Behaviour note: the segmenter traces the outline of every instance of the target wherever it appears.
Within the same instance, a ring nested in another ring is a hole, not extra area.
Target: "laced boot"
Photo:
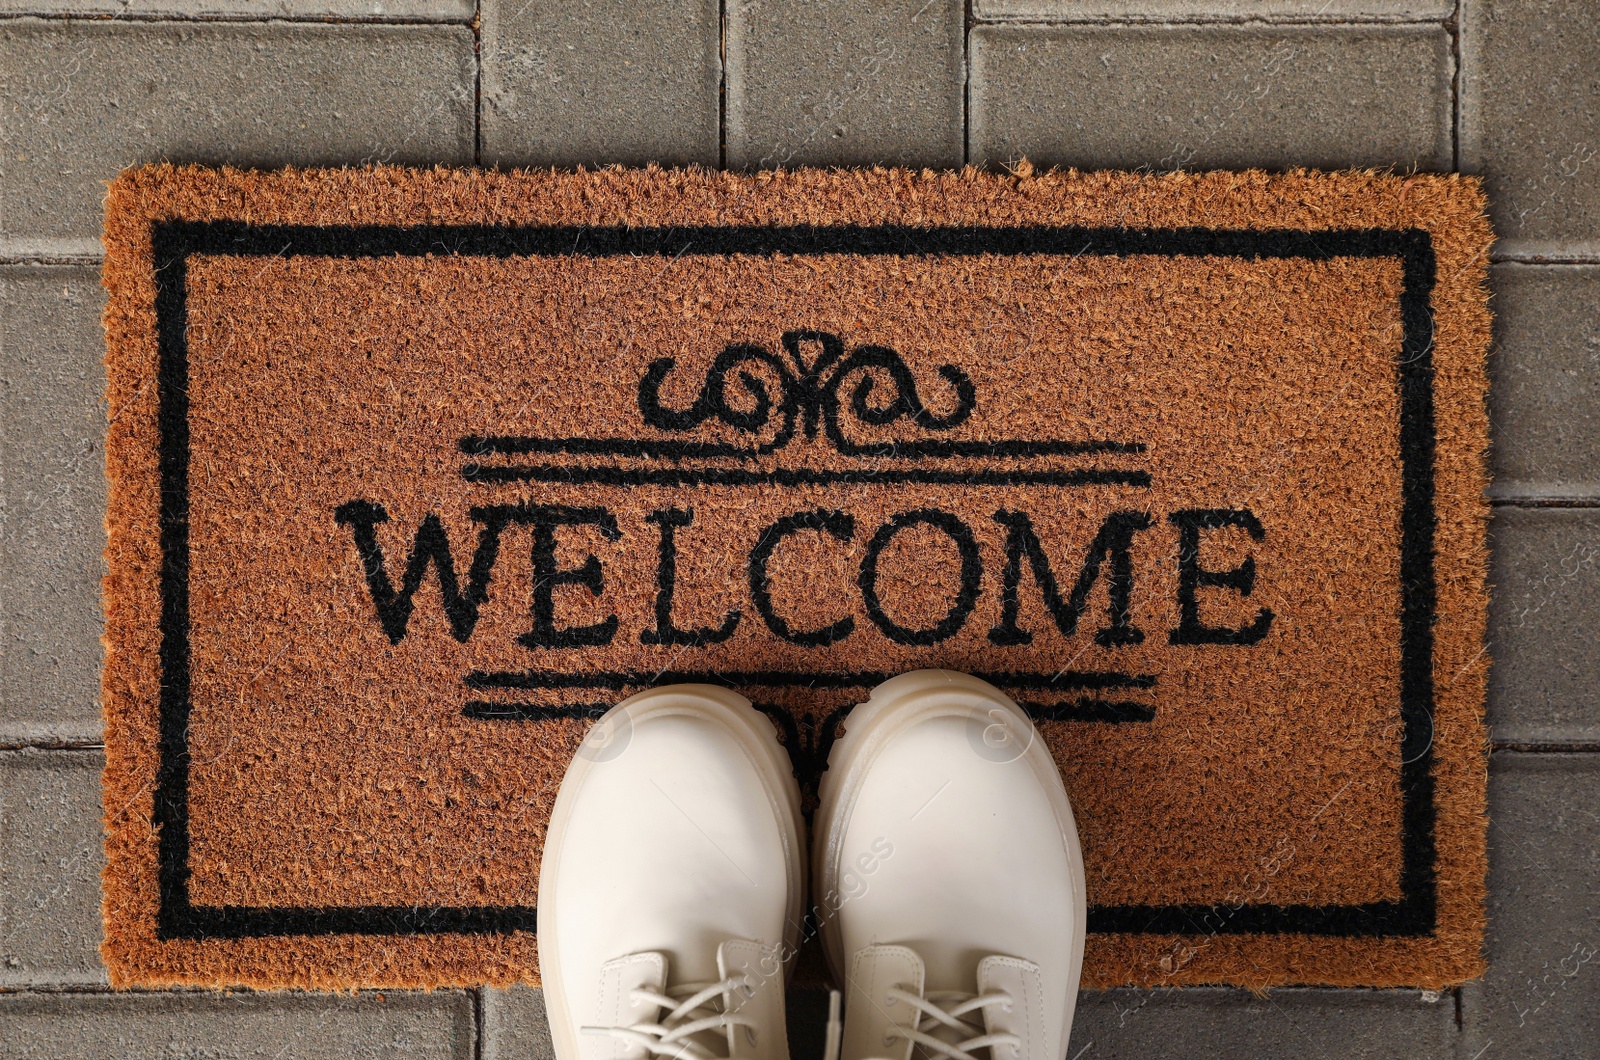
[[[830,1060],[1061,1060],[1067,1047],[1082,961],[1086,914],[1083,865],[1071,809],[1056,766],[1025,713],[996,689],[968,675],[924,670],[888,680],[846,718],[821,785],[813,848],[814,895],[823,917],[822,941],[834,979],[845,987],[844,1022],[830,1025]]]
[[[800,927],[803,896],[802,829],[798,787],[771,723],[737,694],[711,686],[680,685],[644,692],[612,708],[590,731],[566,773],[553,808],[540,869],[538,948],[556,1060],[642,1060],[646,1058],[788,1060],[783,988]]]

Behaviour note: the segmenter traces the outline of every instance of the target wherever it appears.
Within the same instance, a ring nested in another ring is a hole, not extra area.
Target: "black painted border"
[[[1433,336],[1431,294],[1437,269],[1430,235],[1421,229],[1298,230],[1140,229],[853,226],[625,228],[621,227],[383,226],[293,226],[171,221],[154,223],[151,233],[156,286],[161,571],[159,761],[153,823],[159,831],[157,937],[190,939],[331,934],[376,935],[534,931],[537,917],[533,907],[412,907],[278,908],[192,905],[188,895],[188,806],[190,683],[188,589],[189,454],[186,271],[190,254],[342,257],[452,255],[492,256],[653,254],[1037,255],[1149,255],[1275,258],[1395,257],[1403,263],[1402,348],[1397,370],[1402,468],[1401,775],[1403,829],[1402,901],[1350,905],[1101,906],[1088,911],[1091,931],[1177,934],[1280,933],[1346,936],[1414,936],[1432,934],[1436,920],[1435,802],[1432,769],[1432,622],[1435,610]]]
[[[717,684],[732,688],[816,688],[869,690],[896,675],[884,671],[818,672],[775,670],[733,671],[688,670],[567,672],[537,669],[521,671],[470,671],[462,679],[467,688],[482,691],[546,689],[603,690],[615,693],[641,691],[653,686],[682,683]],[[974,671],[972,675],[1004,690],[1101,693],[1155,688],[1155,676],[1098,671],[1063,671],[1052,673],[1017,671]],[[1102,695],[1085,695],[1068,702],[1047,703],[1016,699],[1032,719],[1114,724],[1151,722],[1156,709],[1138,700],[1111,700]],[[617,699],[606,702],[570,703],[553,706],[523,702],[472,700],[463,705],[463,715],[481,720],[532,721],[579,717],[596,718]],[[822,764],[814,773],[801,768],[798,758],[793,765],[803,789],[815,782],[825,764],[829,741],[818,753]],[[794,759],[796,747],[787,748]],[[757,701],[758,709],[769,710]]]

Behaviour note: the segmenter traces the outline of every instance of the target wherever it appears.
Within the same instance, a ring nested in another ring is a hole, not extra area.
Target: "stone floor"
[[[1600,510],[1600,0],[724,0],[0,0],[0,810],[0,1057],[501,1057],[550,1055],[537,991],[357,994],[109,993],[99,961],[98,602],[103,505],[99,232],[102,184],[124,165],[155,159],[264,166],[374,162],[469,164],[690,163],[745,168],[814,164],[1001,165],[1013,159],[1085,167],[1389,166],[1484,175],[1495,218],[1494,502],[1490,974],[1454,993],[1281,989],[1261,998],[1230,990],[1085,993],[1069,1057],[1575,1057],[1600,1053]],[[819,996],[796,996],[797,1057],[815,1057]]]

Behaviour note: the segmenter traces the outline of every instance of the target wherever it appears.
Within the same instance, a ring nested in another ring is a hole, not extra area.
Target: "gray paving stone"
[[[0,995],[0,1060],[245,1060],[351,1060],[355,1058],[424,1058],[470,1060],[475,1049],[471,995],[458,991],[440,991],[428,994],[394,993],[335,996],[298,993],[177,993],[73,995],[50,994]]]
[[[196,18],[218,17],[293,18],[338,18],[344,20],[377,20],[398,19],[428,21],[470,21],[475,13],[475,0],[0,0],[0,13],[55,15],[145,15]]]
[[[960,166],[963,160],[963,0],[816,0],[804,4],[785,0],[742,0],[729,5],[727,16],[727,162],[730,167],[748,169],[825,165]]]
[[[1488,973],[1484,980],[1463,987],[1464,1057],[1479,1060],[1536,1057],[1583,1057],[1596,1055],[1595,1013],[1600,1010],[1600,781],[1600,755],[1499,753],[1492,757],[1489,792],[1490,835]]]
[[[1434,1001],[1416,991],[1281,989],[1261,998],[1241,990],[1203,988],[1182,990],[1081,992],[1067,1056],[1076,1060],[1230,1057],[1362,1060],[1429,1060],[1454,1056],[1457,1035],[1453,999],[1447,994]]]
[[[641,4],[628,0],[482,0],[482,158],[485,165],[592,166],[607,164],[720,164],[720,8],[718,0],[665,0]]]
[[[972,31],[969,152],[972,161],[996,166],[1024,156],[1036,164],[1104,168],[1188,169],[1389,166],[1447,170],[1452,163],[1452,55],[1449,34],[1438,26],[1114,26],[1055,27],[984,25]]]
[[[483,991],[481,1060],[553,1060],[554,1052],[541,988],[515,987],[508,989],[487,989]],[[813,1058],[796,1058],[796,1060],[813,1060]]]
[[[1457,1037],[1452,997],[1429,1000],[1416,991],[1276,990],[1263,999],[1235,990],[1195,989],[1180,991],[1085,991],[1080,995],[1068,1057],[1077,1060],[1108,1058],[1281,1057],[1376,1060],[1389,1057],[1417,1060],[1450,1057]],[[483,1060],[549,1060],[551,1051],[541,991],[522,989],[485,991]],[[814,1060],[821,1055],[822,1023],[826,1017],[826,992],[792,987],[789,993],[791,1055],[797,1060]]]
[[[1492,738],[1498,743],[1527,744],[1600,742],[1600,655],[1594,650],[1596,633],[1600,628],[1600,509],[1498,509],[1491,524],[1491,583],[1493,587],[1489,631],[1490,670],[1488,712]]]
[[[1507,263],[1492,267],[1496,333],[1495,352],[1490,362],[1493,379],[1490,404],[1494,445],[1494,496],[1507,498],[1600,499],[1600,267],[1531,265]]]
[[[126,166],[142,161],[163,160],[254,166],[395,163],[470,163],[473,157],[475,60],[472,33],[465,27],[16,20],[0,22],[0,199],[0,253],[97,252],[104,183]]]
[[[1590,0],[1462,0],[1461,169],[1485,176],[1501,254],[1588,258],[1600,255],[1600,61],[1600,21]]]
[[[0,987],[99,984],[106,980],[97,952],[101,934],[100,889],[103,849],[99,777],[104,757],[97,751],[26,751],[0,752]]]
[[[1080,21],[1094,19],[1129,19],[1201,21],[1229,21],[1271,19],[1322,20],[1343,22],[1353,20],[1390,21],[1442,19],[1454,13],[1454,0],[973,0],[973,13],[980,20],[1025,19],[1060,21]]]
[[[98,692],[101,616],[99,600],[105,495],[103,464],[103,346],[100,316],[105,299],[95,269],[82,267],[0,266],[0,505],[0,744],[93,742],[99,738]]]

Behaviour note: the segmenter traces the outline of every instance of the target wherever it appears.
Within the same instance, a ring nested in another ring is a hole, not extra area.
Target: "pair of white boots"
[[[642,1060],[649,1057],[787,1059],[784,979],[804,932],[820,930],[830,971],[847,996],[842,1027],[833,994],[827,1059],[1062,1060],[1067,1046],[1082,959],[1085,925],[1085,880],[1073,816],[1054,762],[1022,710],[986,682],[948,671],[920,671],[891,679],[851,712],[831,752],[814,822],[812,916],[804,910],[805,835],[796,780],[770,721],[731,691],[704,685],[667,686],[632,697],[601,718],[570,766],[552,812],[539,881],[539,957],[557,1060]]]

